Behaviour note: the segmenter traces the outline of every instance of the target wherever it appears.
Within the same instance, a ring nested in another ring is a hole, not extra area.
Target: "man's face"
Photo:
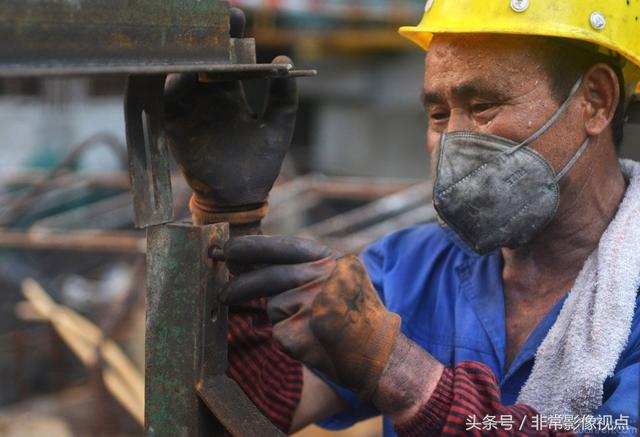
[[[501,35],[438,35],[434,38],[426,58],[426,69],[424,87],[424,102],[428,117],[427,143],[435,170],[439,142],[442,132],[471,131],[496,135],[520,142],[526,139],[539,129],[553,114],[560,104],[552,94],[549,80],[540,51],[540,42],[537,38]],[[557,172],[571,157],[580,143],[585,139],[584,127],[580,125],[580,103],[572,102],[567,111],[549,131],[530,146],[543,155]]]

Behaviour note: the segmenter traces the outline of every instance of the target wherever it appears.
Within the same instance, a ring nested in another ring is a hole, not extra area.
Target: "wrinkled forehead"
[[[432,80],[447,78],[458,81],[462,76],[476,76],[502,84],[508,83],[516,85],[524,80],[534,80],[546,77],[545,62],[545,47],[544,40],[538,37],[513,35],[485,34],[437,34],[433,40],[425,57],[425,85]]]

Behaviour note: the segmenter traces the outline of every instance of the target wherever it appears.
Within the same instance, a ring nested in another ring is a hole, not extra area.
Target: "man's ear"
[[[610,126],[621,97],[620,94],[620,87],[617,75],[611,67],[605,64],[597,64],[590,69],[585,75],[583,81],[583,94],[586,104],[584,110],[585,128],[590,136],[598,136]]]

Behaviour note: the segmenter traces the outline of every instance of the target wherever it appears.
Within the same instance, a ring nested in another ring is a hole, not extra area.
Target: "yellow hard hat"
[[[640,92],[640,4],[640,0],[461,0],[427,0],[424,17],[418,26],[406,26],[400,28],[399,33],[427,50],[434,34],[445,33],[491,33],[548,36],[584,41],[597,45],[604,52],[613,51],[628,61],[623,68],[628,93]]]

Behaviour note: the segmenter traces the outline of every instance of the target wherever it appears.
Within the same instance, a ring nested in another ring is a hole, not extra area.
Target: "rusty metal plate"
[[[203,320],[203,339],[202,348],[203,352],[199,380],[195,387],[200,398],[230,435],[237,437],[253,437],[257,435],[264,437],[283,437],[285,434],[278,430],[258,409],[246,395],[237,383],[226,375],[228,355],[227,326],[228,316],[228,310],[226,306],[220,304],[217,298],[217,290],[209,288],[204,298],[204,312],[206,316]],[[222,246],[221,241],[216,244],[212,245],[211,249],[221,250]]]
[[[231,435],[235,437],[252,437],[256,436],[265,437],[282,437],[286,435],[277,429],[266,417],[262,415],[254,404],[248,398],[236,382],[223,375],[218,375],[204,378],[197,388],[199,396]]]
[[[165,75],[153,76],[129,76],[125,98],[125,111],[127,146],[129,157],[129,170],[131,182],[131,191],[134,201],[134,222],[138,229],[173,221],[173,202],[168,147],[163,128],[163,115],[164,111],[162,99],[165,81]]]
[[[145,435],[150,436],[197,437],[225,435],[223,428],[199,398],[195,388],[200,378],[203,356],[204,327],[211,314],[206,305],[207,295],[213,295],[225,282],[227,278],[223,263],[212,264],[207,255],[209,245],[216,243],[221,246],[228,237],[228,225],[193,226],[178,224],[171,224],[148,228],[147,273],[147,309],[145,343]]]
[[[255,64],[255,42],[252,38],[230,39],[229,5],[227,0],[108,0],[2,0],[0,4],[0,77],[77,76],[117,74],[160,74],[194,72],[211,74],[215,80],[258,79],[282,76],[303,76],[316,75],[313,70],[294,70],[290,64]]]
[[[0,4],[0,75],[30,75],[58,73],[89,74],[99,72],[139,73],[143,67],[149,72],[172,65],[183,68],[197,64],[201,66],[230,63],[229,6],[227,0],[108,0],[2,0]]]
[[[251,437],[258,435],[266,437],[278,437],[284,435],[264,417],[236,383],[226,376],[227,360],[227,309],[218,303],[217,294],[227,279],[227,272],[223,263],[213,263],[208,256],[210,246],[221,247],[228,238],[228,226],[224,224],[204,226],[194,226],[183,224],[170,224],[148,228],[147,277],[148,284],[145,347],[146,370],[145,375],[145,430],[147,436],[196,437],[226,436]]]

